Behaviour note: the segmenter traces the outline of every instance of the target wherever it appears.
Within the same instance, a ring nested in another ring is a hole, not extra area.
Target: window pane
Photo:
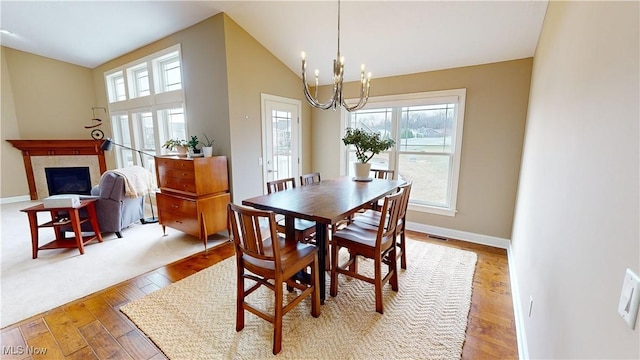
[[[149,76],[147,67],[147,63],[144,63],[128,69],[127,70],[130,88],[130,97],[133,98],[139,97],[146,96],[150,95]]]
[[[109,102],[111,103],[126,100],[126,95],[124,77],[123,72],[119,71],[106,77],[106,81],[108,90]]]
[[[448,155],[430,155],[408,154],[399,154],[398,173],[398,179],[409,181],[413,181],[413,184],[410,197],[410,201],[435,206],[448,207],[449,182],[451,157]]]
[[[138,148],[146,152],[151,152],[155,151],[155,132],[152,114],[151,112],[143,112],[135,114],[135,117],[138,122],[138,127],[140,130],[140,135],[141,143]]]
[[[158,113],[159,128],[164,130],[164,132],[160,134],[160,140],[162,145],[163,143],[170,139],[176,139],[187,140],[187,131],[183,108],[175,108],[159,110]]]
[[[156,92],[159,93],[183,89],[182,88],[181,83],[181,67],[179,53],[180,52],[176,51],[154,60],[155,74],[157,74]]]
[[[441,104],[437,105],[402,107],[400,135],[400,140],[398,146],[398,151],[425,152],[434,152],[451,153],[455,120],[455,104]]]
[[[355,128],[360,128],[370,132],[377,132],[383,137],[391,137],[392,121],[392,108],[383,108],[381,109],[362,110],[351,113],[350,122],[350,127]]]
[[[124,114],[122,115],[116,115],[112,117],[112,122],[114,126],[114,143],[128,147],[132,147],[128,116]],[[113,145],[113,151],[115,152],[119,167],[125,167],[134,165],[133,155],[134,157],[134,152],[121,146]]]

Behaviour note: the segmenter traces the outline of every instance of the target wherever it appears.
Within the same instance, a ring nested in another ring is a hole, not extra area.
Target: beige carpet
[[[464,342],[471,297],[471,286],[477,258],[476,253],[415,241],[408,241],[408,269],[399,273],[400,292],[394,293],[387,284],[384,292],[385,312],[382,316],[375,311],[373,285],[340,277],[339,294],[334,298],[328,296],[319,319],[310,316],[310,304],[307,299],[284,317],[282,350],[277,358],[289,359],[459,359]],[[247,312],[244,331],[235,332],[235,258],[231,258],[122,307],[122,311],[171,359],[258,359],[271,358],[273,328],[269,323]],[[255,294],[254,303],[273,304],[272,293],[266,290]],[[370,262],[361,264],[361,270],[373,268]]]
[[[93,242],[85,246],[85,255],[80,255],[77,249],[40,250],[37,259],[32,259],[31,240],[27,215],[18,210],[41,203],[39,202],[20,202],[1,205],[1,220],[0,224],[1,244],[1,298],[0,305],[1,324],[3,328],[24,319],[62,305],[74,300],[204,250],[202,242],[194,237],[167,227],[167,236],[163,236],[161,226],[157,224],[135,224],[122,231],[123,238],[118,238],[112,233],[104,234],[104,243]],[[53,230],[49,228],[39,229],[41,246],[54,238]],[[41,223],[50,219],[49,213],[38,213]],[[212,236],[208,246],[213,246],[222,240],[215,241]]]

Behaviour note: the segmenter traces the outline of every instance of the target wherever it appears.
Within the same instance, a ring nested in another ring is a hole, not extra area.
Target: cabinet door
[[[222,231],[227,230],[228,228],[227,206],[230,201],[230,193],[224,193],[223,194],[215,195],[198,201],[198,213],[204,214],[204,218],[207,236]]]

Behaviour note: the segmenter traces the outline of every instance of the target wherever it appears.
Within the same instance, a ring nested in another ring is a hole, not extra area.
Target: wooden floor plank
[[[120,306],[161,288],[234,255],[233,244],[227,243],[217,247],[155,270],[63,306],[35,316],[4,328],[1,333],[3,346],[12,346],[12,349],[47,348],[47,359],[103,359],[110,358],[167,360],[161,351],[118,310]],[[449,239],[445,241],[434,239],[425,234],[407,231],[408,237],[414,239],[475,252],[479,256],[473,282],[472,301],[462,359],[476,360],[489,359],[517,359],[518,355],[506,251],[488,246]],[[28,356],[6,356],[1,359],[28,359]],[[83,347],[76,335],[63,336],[66,334],[76,334],[86,340]]]

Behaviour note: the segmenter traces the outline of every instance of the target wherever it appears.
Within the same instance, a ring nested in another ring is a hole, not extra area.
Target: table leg
[[[316,222],[316,239],[318,250],[318,258],[319,262],[318,266],[319,270],[319,281],[320,299],[323,305],[326,297],[326,288],[325,284],[326,278],[325,265],[326,261],[326,257],[327,229],[327,225],[322,223]]]
[[[32,243],[32,259],[37,259],[39,236],[38,232],[37,219],[37,213],[35,212],[29,211],[31,212],[27,212],[30,228]]]
[[[84,247],[81,228],[80,223],[80,218],[78,208],[69,211],[69,215],[70,217],[71,223],[75,236],[76,243],[81,255],[84,254]]]
[[[92,202],[88,204],[87,209],[91,225],[94,232],[99,242],[103,242],[100,229],[99,230],[99,225],[97,219],[97,215],[95,207],[95,202]]]

